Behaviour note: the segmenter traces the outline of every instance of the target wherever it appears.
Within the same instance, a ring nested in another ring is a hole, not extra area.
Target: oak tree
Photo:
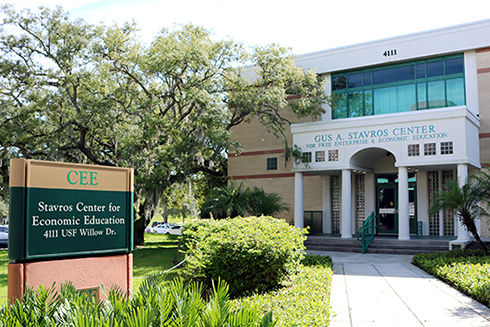
[[[4,17],[0,31],[0,195],[5,199],[8,191],[8,159],[18,157],[135,168],[135,244],[143,243],[143,229],[155,213],[162,196],[170,186],[197,174],[226,177],[226,155],[230,148],[234,150],[240,145],[230,140],[230,129],[254,116],[271,132],[285,140],[284,131],[289,122],[280,113],[288,106],[299,117],[320,115],[323,111],[321,105],[325,100],[324,83],[315,72],[298,67],[290,50],[274,45],[249,49],[231,40],[214,40],[209,30],[189,24],[161,30],[150,44],[139,42],[137,26],[133,23],[108,26],[90,24],[80,19],[73,19],[60,7],[52,10],[42,6],[36,11],[25,9],[18,12],[8,5],[2,5],[1,10]]]

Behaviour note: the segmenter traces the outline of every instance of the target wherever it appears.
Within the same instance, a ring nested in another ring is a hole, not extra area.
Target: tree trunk
[[[144,245],[144,231],[146,226],[144,217],[140,217],[142,218],[137,219],[134,221],[133,236],[134,246],[140,245]]]
[[[486,254],[486,255],[490,256],[490,251],[486,245],[481,239],[478,233],[474,220],[471,218],[466,217],[462,217],[463,219],[464,224],[467,229],[472,235],[475,239],[476,241],[481,247]]]

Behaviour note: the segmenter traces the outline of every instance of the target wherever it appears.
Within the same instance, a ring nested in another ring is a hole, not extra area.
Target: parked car
[[[154,221],[151,226],[149,224],[145,229],[145,233],[156,233],[155,228],[160,225],[171,225],[160,221]]]
[[[164,234],[181,235],[182,233],[182,226],[178,225],[171,226],[169,225],[163,224],[165,225],[158,225],[155,229],[156,233],[160,234]]]
[[[8,226],[2,225],[0,225],[0,246],[7,246],[8,244]]]

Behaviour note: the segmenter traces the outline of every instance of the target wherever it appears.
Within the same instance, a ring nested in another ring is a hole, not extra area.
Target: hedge
[[[490,307],[490,256],[486,256],[482,250],[455,250],[451,251],[439,253],[418,254],[413,257],[413,264],[444,281],[483,304]]]
[[[217,220],[210,219],[196,220],[189,222],[184,226],[182,239],[186,255],[188,259],[184,271],[184,275],[193,280],[202,281],[209,285],[211,281],[220,278],[226,281],[230,287],[230,295],[235,296],[267,291],[275,288],[283,281],[298,270],[301,261],[304,256],[304,242],[305,238],[303,231],[288,224],[282,220],[271,217],[262,216],[260,217],[252,217]]]

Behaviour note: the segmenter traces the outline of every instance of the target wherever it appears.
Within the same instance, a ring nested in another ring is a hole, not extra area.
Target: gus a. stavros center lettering
[[[310,143],[306,144],[306,149],[315,148],[323,148],[344,146],[368,144],[378,144],[396,142],[403,142],[423,140],[434,139],[443,139],[448,137],[448,133],[437,131],[435,125],[418,125],[416,126],[412,126],[388,128],[382,128],[361,130],[343,131],[333,133],[317,134],[313,136],[314,143]]]

